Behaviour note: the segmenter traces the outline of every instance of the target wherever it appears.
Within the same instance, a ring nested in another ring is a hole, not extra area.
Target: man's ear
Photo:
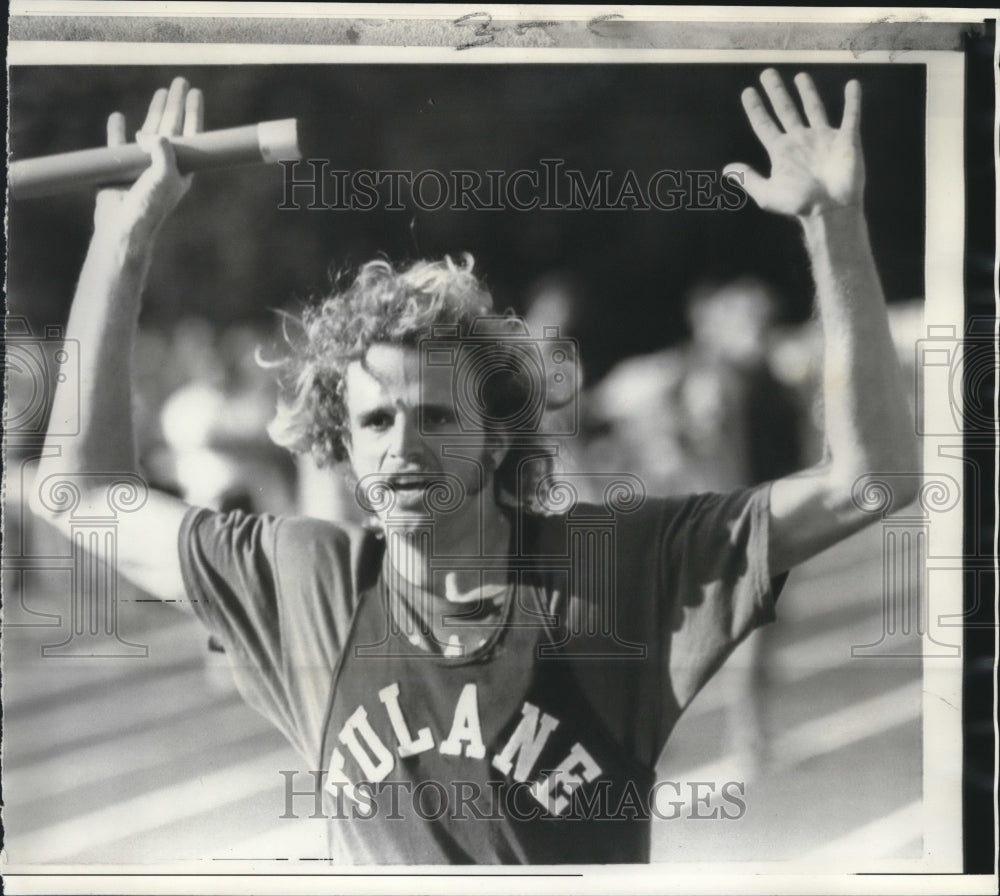
[[[339,462],[345,469],[352,478],[356,481],[354,462],[353,449],[349,434],[345,433],[341,436],[341,442],[344,452],[344,456],[343,460]]]
[[[495,432],[490,434],[489,441],[487,448],[488,453],[493,463],[493,471],[495,472],[503,462],[511,448],[513,439],[507,432]]]

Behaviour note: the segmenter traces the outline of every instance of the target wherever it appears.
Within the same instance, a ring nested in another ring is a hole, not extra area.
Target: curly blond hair
[[[456,330],[459,338],[469,335],[475,322],[492,317],[496,334],[504,332],[504,324],[521,325],[519,317],[496,314],[491,293],[473,271],[474,258],[465,253],[458,262],[448,256],[438,261],[421,260],[404,267],[395,267],[383,258],[364,263],[346,289],[336,290],[297,317],[285,315],[285,336],[291,350],[285,358],[264,363],[278,371],[281,394],[276,415],[267,430],[275,443],[296,453],[310,453],[319,466],[328,466],[346,459],[349,433],[344,394],[346,368],[351,362],[363,359],[370,346],[378,343],[415,347],[442,325]],[[510,409],[526,402],[529,386],[514,371],[492,380],[484,398],[493,420],[509,419]],[[516,479],[524,452],[514,450],[495,474],[499,491],[517,495]]]

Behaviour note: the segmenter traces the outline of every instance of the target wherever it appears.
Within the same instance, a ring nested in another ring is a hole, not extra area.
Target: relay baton
[[[78,187],[131,183],[150,165],[150,155],[134,143],[64,153],[11,162],[8,169],[8,181],[11,199],[31,198],[55,194]],[[197,171],[300,159],[296,119],[284,119],[172,138],[179,171],[184,174]]]

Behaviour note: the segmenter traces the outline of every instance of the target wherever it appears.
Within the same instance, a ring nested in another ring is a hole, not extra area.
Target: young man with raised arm
[[[912,499],[917,482],[917,448],[864,218],[860,86],[849,81],[841,126],[832,127],[809,75],[795,77],[804,117],[775,70],[760,77],[774,114],[753,87],[742,94],[748,121],[770,156],[769,177],[738,163],[726,167],[761,208],[798,220],[813,269],[825,350],[823,389],[827,452],[820,465],[736,494],[657,499],[611,490],[604,506],[572,505],[543,514],[532,499],[546,481],[545,452],[512,421],[529,388],[509,353],[518,321],[498,315],[469,258],[419,262],[402,270],[378,260],[362,267],[354,283],[307,313],[281,370],[288,386],[271,429],[275,441],[327,463],[347,460],[380,525],[371,530],[315,520],[212,512],[159,493],[118,522],[117,557],[122,573],[156,597],[184,600],[225,647],[241,693],[288,737],[325,791],[333,860],[358,863],[572,863],[649,861],[650,817],[656,810],[655,764],[681,712],[747,633],[772,619],[783,573],[871,521],[852,498],[857,481],[868,474],[913,473],[913,486],[895,494],[897,504]],[[47,496],[64,476],[85,483],[83,501],[100,501],[117,475],[137,472],[130,408],[131,355],[144,280],[160,226],[181,200],[191,180],[178,174],[169,138],[202,128],[202,95],[180,79],[155,95],[139,137],[152,161],[132,188],[100,191],[93,236],[71,312],[68,335],[81,343],[81,434],[42,459],[36,509],[68,532],[68,522]],[[497,371],[475,403],[464,403],[452,367],[430,364],[427,346],[444,329],[461,345],[492,343]],[[611,552],[583,562],[588,533],[614,530]],[[117,113],[107,123],[110,143],[124,142],[125,123]],[[53,416],[67,413],[69,388],[57,392]]]

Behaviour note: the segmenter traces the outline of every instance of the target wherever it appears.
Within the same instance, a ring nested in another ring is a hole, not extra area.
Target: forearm
[[[868,475],[892,474],[892,505],[903,506],[915,496],[919,474],[918,446],[862,210],[865,178],[860,132],[861,86],[854,79],[845,85],[843,118],[838,128],[830,126],[823,103],[810,76],[801,72],[795,78],[805,115],[805,122],[777,72],[768,68],[760,79],[775,112],[772,118],[754,87],[743,90],[742,99],[750,124],[768,152],[772,173],[766,178],[742,162],[729,165],[726,173],[743,176],[745,189],[763,209],[799,219],[816,282],[816,296],[823,329],[824,355],[823,396],[828,457],[814,468],[776,480],[770,487],[769,561],[775,574],[806,560],[876,518],[855,501],[857,480]]]
[[[48,444],[49,449],[40,467],[39,475],[106,472],[116,474],[136,471],[136,459],[131,409],[132,357],[140,299],[149,262],[149,240],[133,228],[119,228],[106,223],[96,227],[80,277],[69,318],[66,337],[79,345],[79,379],[62,382],[57,386],[51,415],[54,422],[68,417],[79,408],[80,429],[77,435]]]
[[[177,78],[168,90],[154,93],[141,137],[151,156],[150,165],[129,189],[104,188],[97,196],[94,231],[71,308],[66,336],[79,344],[79,379],[58,384],[53,404],[50,433],[64,431],[59,424],[79,412],[80,431],[69,439],[49,437],[31,499],[31,509],[76,540],[76,522],[91,516],[115,520],[113,556],[119,570],[152,596],[177,602],[185,593],[176,543],[187,507],[183,502],[135,483],[123,503],[113,499],[107,487],[138,471],[132,420],[132,356],[144,283],[157,231],[189,187],[189,179],[180,176],[168,137],[201,130],[202,106],[201,93],[189,90],[185,80]],[[125,120],[116,112],[108,120],[109,146],[125,143]],[[72,482],[69,488],[56,487],[64,477]],[[88,538],[84,547],[89,551],[96,543]]]
[[[824,353],[823,400],[830,475],[839,486],[850,485],[860,476],[873,473],[917,473],[919,468],[918,447],[909,405],[888,323],[885,302],[869,241],[867,225],[860,209],[849,207],[801,219],[816,286],[816,298],[823,331]]]

